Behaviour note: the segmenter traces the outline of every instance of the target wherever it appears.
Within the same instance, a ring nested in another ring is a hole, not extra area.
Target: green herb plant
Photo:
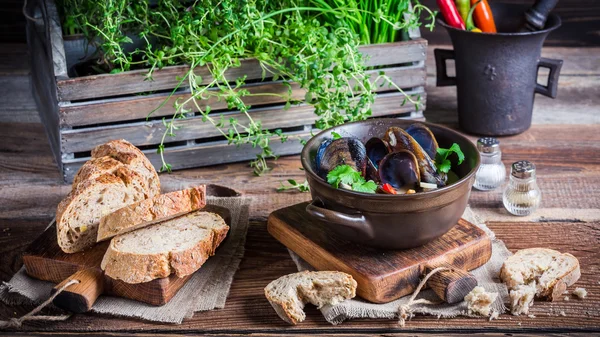
[[[275,95],[285,102],[285,110],[301,101],[292,97],[291,82],[295,82],[306,91],[304,102],[314,107],[316,128],[325,129],[351,121],[364,120],[370,116],[377,85],[386,85],[404,92],[382,72],[372,79],[366,72],[365,59],[358,49],[360,43],[392,42],[397,38],[393,31],[404,30],[420,25],[418,18],[424,7],[417,3],[412,10],[408,9],[409,0],[368,1],[351,1],[346,5],[340,1],[292,0],[275,1],[257,0],[224,1],[220,0],[198,0],[193,2],[176,0],[160,0],[153,7],[146,1],[108,0],[62,0],[65,11],[82,6],[74,12],[62,14],[99,47],[98,67],[112,73],[142,68],[148,69],[146,79],[151,81],[156,70],[169,65],[188,64],[190,68],[179,80],[178,85],[162,104],[149,113],[148,117],[169,102],[175,92],[183,88],[189,90],[189,98],[174,101],[174,115],[163,118],[164,133],[157,150],[162,160],[161,171],[171,171],[171,166],[165,158],[166,144],[177,139],[176,131],[181,127],[179,121],[193,115],[201,116],[202,121],[211,124],[229,144],[240,145],[248,144],[261,150],[251,165],[257,176],[269,170],[267,158],[277,158],[271,147],[272,140],[284,142],[290,138],[281,131],[267,128],[253,116],[245,99],[254,96]],[[289,89],[284,93],[252,93],[245,89],[246,76],[231,76],[231,70],[240,66],[245,58],[255,58],[259,63],[263,78],[279,81]],[[222,114],[211,113],[209,101],[225,102],[228,109],[238,111],[240,117],[226,117]],[[134,36],[143,46],[129,52],[123,47],[131,43]],[[406,96],[405,102],[420,105],[420,97]],[[208,76],[199,76],[200,68],[208,70]],[[369,39],[361,32],[363,28],[369,31]],[[374,5],[365,7],[362,3]]]

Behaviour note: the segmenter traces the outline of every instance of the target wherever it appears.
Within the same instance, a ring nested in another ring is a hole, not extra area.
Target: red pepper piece
[[[397,194],[397,191],[388,183],[386,183],[382,185],[382,189],[385,193],[392,194]]]
[[[445,21],[449,26],[459,29],[465,30],[465,24],[453,0],[436,0],[441,13]]]

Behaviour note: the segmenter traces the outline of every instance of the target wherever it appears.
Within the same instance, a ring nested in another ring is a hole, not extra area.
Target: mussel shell
[[[381,160],[390,152],[388,145],[384,140],[375,137],[368,140],[365,145],[367,156],[370,160],[375,168],[377,169]]]
[[[406,192],[409,188],[415,190],[419,187],[420,177],[419,165],[417,159],[413,153],[407,150],[399,150],[399,151],[388,154],[381,161],[378,172],[381,184],[389,184],[396,189],[402,192]]]
[[[319,165],[317,166],[318,174],[325,180],[328,173],[339,165],[348,165],[360,172],[362,176],[365,176],[367,160],[366,151],[364,144],[356,138],[344,137],[331,141],[331,143],[326,146],[318,160]],[[316,157],[315,163],[317,163],[317,159]]]
[[[419,166],[420,178],[422,182],[425,182],[435,184],[439,187],[445,186],[445,181],[438,173],[435,164],[431,158],[416,141],[416,140],[409,135],[406,131],[398,127],[390,127],[385,134],[383,140],[387,142],[393,152],[404,150],[407,150],[413,153],[417,160]]]
[[[334,139],[327,139],[322,142],[317,150],[315,157],[315,164],[316,172],[318,172],[321,165],[321,160],[323,156],[323,154],[326,148],[330,145],[333,140]]]
[[[420,123],[413,123],[404,130],[423,148],[423,150],[427,153],[431,159],[435,159],[437,154],[438,144],[436,139],[434,135],[428,127]]]

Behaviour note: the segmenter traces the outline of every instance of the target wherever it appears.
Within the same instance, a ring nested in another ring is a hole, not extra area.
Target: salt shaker
[[[509,178],[509,182],[503,194],[503,203],[508,212],[515,215],[522,216],[528,215],[534,212],[539,206],[541,202],[541,192],[536,182],[536,169],[534,164],[526,160],[513,163],[511,169],[511,174]]]
[[[478,139],[477,144],[477,148],[480,153],[481,159],[481,165],[476,173],[476,177],[474,187],[479,190],[491,190],[501,186],[504,182],[506,175],[506,170],[504,165],[501,160],[501,152],[497,138],[487,137]]]

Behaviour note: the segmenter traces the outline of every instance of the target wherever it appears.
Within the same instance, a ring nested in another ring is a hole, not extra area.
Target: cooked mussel
[[[315,157],[315,167],[317,172],[318,172],[321,165],[321,159],[326,148],[330,145],[333,140],[334,139],[327,139],[322,142],[317,150]]]
[[[386,142],[379,138],[374,137],[374,138],[369,139],[365,145],[366,151],[367,156],[373,164],[376,169],[378,168],[380,162],[390,151]]]
[[[404,130],[423,148],[423,150],[427,153],[431,159],[435,159],[437,154],[438,144],[436,139],[434,135],[428,127],[420,123],[413,123]]]
[[[428,183],[435,184],[439,187],[445,186],[445,180],[438,174],[436,166],[431,158],[423,149],[416,140],[412,137],[404,130],[398,127],[391,127],[386,132],[383,139],[385,141],[389,144],[390,148],[394,153],[402,150],[406,150],[412,153],[416,158],[418,163],[421,181]]]
[[[365,176],[367,162],[366,149],[362,142],[356,138],[344,137],[332,141],[327,145],[326,145],[319,157],[319,151],[317,151],[317,158],[315,158],[315,162],[317,164],[317,173],[324,179],[326,179],[327,174],[336,167],[340,165],[348,165],[350,166]]]
[[[388,154],[381,160],[378,172],[380,180],[382,184],[389,184],[401,193],[405,193],[410,189],[416,190],[419,187],[420,177],[419,165],[417,159],[413,153],[407,150],[399,150],[399,151]]]

